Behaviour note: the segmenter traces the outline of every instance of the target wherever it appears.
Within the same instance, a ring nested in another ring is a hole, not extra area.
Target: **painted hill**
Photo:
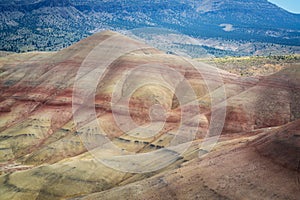
[[[278,200],[285,199],[297,199],[300,194],[299,187],[299,126],[299,120],[286,126],[263,131],[257,139],[249,137],[220,145],[215,151],[200,159],[196,159],[184,164],[178,169],[171,170],[167,172],[163,172],[148,179],[110,189],[102,192],[89,195],[78,199],[117,199],[121,196],[125,199],[133,199],[137,200],[146,199],[248,199],[268,199],[270,198]]]
[[[296,199],[299,193],[295,180],[297,153],[299,146],[297,134],[300,116],[299,97],[299,63],[269,76],[253,77],[241,77],[199,62],[168,54],[140,42],[111,31],[105,31],[94,35],[56,53],[42,53],[36,52],[10,55],[0,58],[0,85],[1,89],[0,116],[0,186],[1,199],[64,199],[81,197],[91,199],[115,199],[120,196],[130,199],[175,199],[193,198],[208,199],[236,199],[248,194],[250,199]],[[211,141],[221,133],[218,144],[214,147],[207,141]],[[143,155],[142,162],[137,162],[134,157],[130,157],[132,153]],[[115,157],[120,154],[126,157]],[[238,186],[240,193],[236,192]]]

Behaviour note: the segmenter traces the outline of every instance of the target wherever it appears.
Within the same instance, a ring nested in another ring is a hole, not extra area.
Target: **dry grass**
[[[221,58],[199,59],[194,59],[197,61],[207,63],[232,73],[243,76],[255,76],[264,75],[262,76],[269,75],[275,73],[280,70],[289,66],[294,63],[300,63],[300,57],[299,53],[294,55],[271,56],[267,56],[239,57],[227,57]]]

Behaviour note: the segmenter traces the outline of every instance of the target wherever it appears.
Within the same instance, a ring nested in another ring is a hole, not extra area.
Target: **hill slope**
[[[131,190],[129,198],[171,199],[177,198],[224,198],[235,199],[247,194],[251,195],[248,199],[266,198],[295,199],[299,192],[294,183],[295,167],[293,163],[299,156],[292,154],[300,148],[297,135],[300,115],[299,98],[299,63],[272,75],[263,77],[241,77],[202,63],[198,65],[191,60],[167,54],[147,45],[114,32],[106,31],[92,36],[56,53],[37,53],[15,54],[0,58],[0,171],[0,186],[1,199],[67,199],[102,192],[86,198],[116,198],[116,194],[126,198],[127,192]],[[217,134],[222,134],[217,145],[210,151],[212,147],[205,139],[213,139]],[[137,162],[129,156],[133,153],[142,156],[143,162]],[[281,147],[294,156],[285,157],[285,153],[277,152]],[[100,83],[96,74],[103,72]],[[286,129],[289,133],[288,140],[284,134]],[[241,188],[241,193],[236,193],[237,186]],[[129,155],[119,158],[118,153]],[[178,190],[181,186],[189,193]],[[143,196],[139,196],[138,191],[144,191]],[[126,101],[122,97],[129,96],[130,100]],[[190,87],[195,93],[188,93]],[[107,148],[112,144],[117,148]],[[275,172],[280,172],[273,180]],[[120,82],[123,87],[118,91]],[[112,61],[106,66],[106,61]],[[129,114],[125,111],[128,106]],[[87,93],[92,89],[92,94]]]

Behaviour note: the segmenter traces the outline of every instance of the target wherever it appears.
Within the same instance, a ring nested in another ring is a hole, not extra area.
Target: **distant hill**
[[[184,43],[176,44],[176,40],[171,40],[168,48],[183,50],[193,57],[198,57],[202,54],[208,54],[217,56],[230,55],[263,55],[271,53],[280,54],[282,50],[286,53],[299,53],[300,39],[300,15],[290,13],[265,0],[203,0],[199,1],[185,0],[175,0],[171,1],[163,0],[158,1],[118,0],[113,1],[109,0],[14,0],[10,1],[6,0],[0,2],[0,27],[1,33],[0,50],[20,52],[35,50],[57,50],[68,46],[81,39],[101,30],[108,29],[119,31],[150,27],[163,28],[174,31],[181,36],[185,35],[198,39],[211,39],[215,42],[196,44],[192,48]],[[230,46],[220,47],[216,43],[228,43],[242,48],[234,49]],[[155,34],[164,36],[166,41],[170,37],[156,30]],[[148,37],[143,37],[146,41]]]
[[[300,54],[294,55],[269,56],[263,57],[264,56],[242,57],[234,57],[212,58],[208,58],[196,59],[197,61],[204,62],[217,67],[226,71],[243,76],[264,76],[272,74],[282,69],[287,68],[296,63],[300,63]]]

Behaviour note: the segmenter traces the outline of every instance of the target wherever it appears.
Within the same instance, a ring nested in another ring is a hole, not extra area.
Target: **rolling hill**
[[[13,54],[0,58],[0,86],[1,90],[0,109],[0,189],[1,199],[117,199],[202,199],[296,199],[299,195],[299,134],[300,102],[299,86],[300,68],[297,62],[273,74],[266,76],[244,77],[221,70],[209,65],[178,56],[165,53],[141,42],[111,31],[105,31],[91,36],[69,47],[57,52],[35,52],[20,54]],[[140,156],[137,161],[135,156]]]

